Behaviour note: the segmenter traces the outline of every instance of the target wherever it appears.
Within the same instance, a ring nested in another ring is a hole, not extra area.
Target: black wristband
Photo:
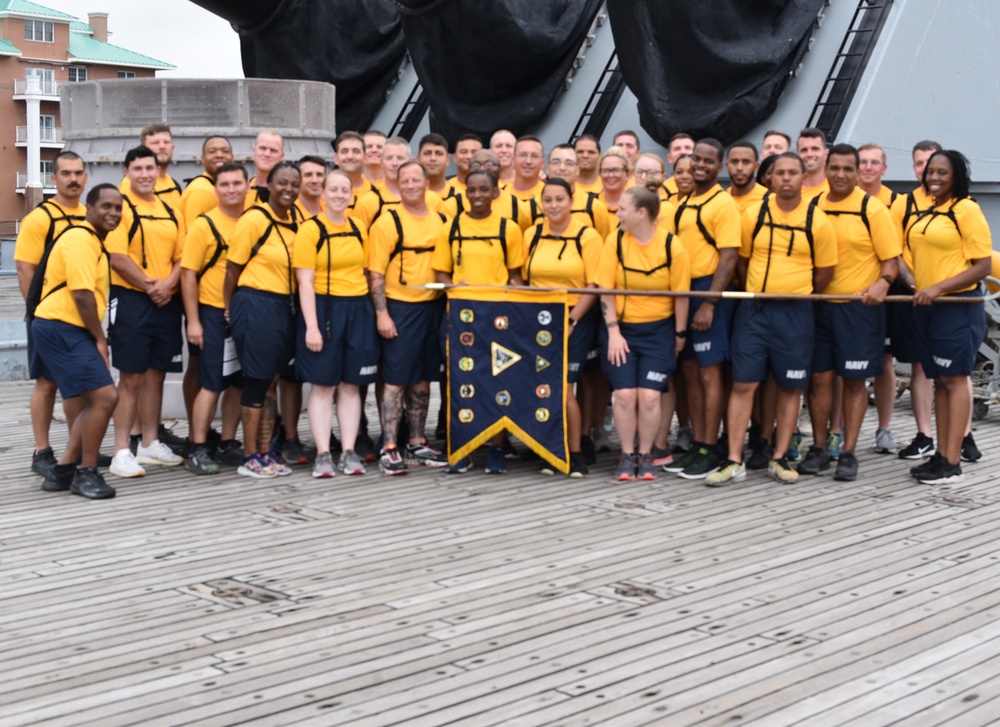
[[[891,286],[893,285],[895,281],[892,277],[887,274],[885,274],[880,277],[884,280]]]
[[[677,331],[676,330],[675,335],[680,338],[686,338],[688,337],[688,333],[687,329],[682,331]]]

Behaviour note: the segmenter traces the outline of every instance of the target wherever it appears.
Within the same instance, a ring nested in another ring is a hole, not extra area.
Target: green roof
[[[21,52],[10,42],[4,39],[0,38],[0,55],[21,56]]]
[[[78,20],[75,16],[45,7],[27,0],[0,0],[0,14],[7,13],[25,15],[29,15],[42,16],[52,18],[63,18],[67,20]]]
[[[175,66],[135,52],[107,43],[102,42],[82,33],[70,33],[69,55],[76,60],[118,65],[133,66],[158,69],[173,69]]]
[[[87,24],[77,20],[75,20],[70,23],[70,30],[73,32],[77,32],[89,34],[93,34],[93,28]]]

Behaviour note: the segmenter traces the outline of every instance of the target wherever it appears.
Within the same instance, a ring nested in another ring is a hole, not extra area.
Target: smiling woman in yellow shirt
[[[237,471],[240,475],[256,478],[268,478],[291,473],[290,468],[278,462],[269,449],[276,416],[276,389],[278,376],[293,358],[295,351],[295,284],[292,263],[292,247],[298,227],[291,212],[298,195],[301,179],[297,166],[288,162],[279,162],[268,175],[269,202],[249,208],[236,225],[229,247],[223,297],[233,330],[233,336],[244,377],[244,388],[241,400],[244,435],[244,460]]]

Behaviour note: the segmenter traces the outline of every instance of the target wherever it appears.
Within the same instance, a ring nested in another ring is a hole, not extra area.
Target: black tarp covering
[[[509,129],[519,136],[544,118],[559,92],[601,4],[599,0],[398,0],[405,37],[418,76],[430,100],[431,128],[453,142],[463,133],[476,133],[485,138],[500,127]]]
[[[785,84],[804,52],[813,24],[825,0],[672,0],[665,2],[630,0],[606,0],[623,79],[638,99],[641,127],[665,147],[672,135],[683,130],[695,137],[712,136],[727,144],[737,140],[772,114]]]
[[[324,81],[336,85],[336,126],[338,130],[350,129],[367,130],[383,104],[406,51],[397,8],[392,0],[282,0],[278,3],[268,2],[270,15],[252,28],[235,26],[241,37],[243,69],[247,77]],[[247,17],[250,0],[195,0],[233,23]]]

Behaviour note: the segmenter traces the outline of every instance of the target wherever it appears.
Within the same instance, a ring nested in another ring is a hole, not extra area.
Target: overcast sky
[[[187,0],[34,0],[40,5],[73,15],[87,23],[87,12],[108,12],[110,43],[174,65],[177,70],[158,72],[158,76],[168,78],[243,78],[238,37],[227,22]]]

